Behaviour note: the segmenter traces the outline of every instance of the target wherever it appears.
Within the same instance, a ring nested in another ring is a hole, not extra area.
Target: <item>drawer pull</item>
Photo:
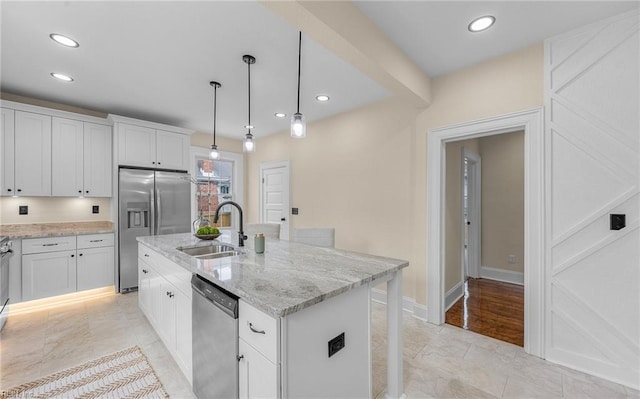
[[[104,240],[100,239],[98,240],[90,240],[91,244],[92,243],[102,242]]]
[[[150,257],[148,256],[150,255],[145,253],[144,256],[146,257]]]
[[[252,323],[249,323],[249,327],[250,329],[253,333],[262,334],[266,334],[264,330],[257,330],[253,327]]]
[[[174,294],[172,292],[168,291],[167,290],[166,295],[170,298],[174,297]]]
[[[148,270],[144,269],[142,269],[143,273],[147,274],[148,272]]]
[[[52,243],[50,244],[42,244],[42,246],[47,247],[60,245],[57,243]]]
[[[244,355],[238,355],[237,358],[238,361],[241,361],[244,357]]]

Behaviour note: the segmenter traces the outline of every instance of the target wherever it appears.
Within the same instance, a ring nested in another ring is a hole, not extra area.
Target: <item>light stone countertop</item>
[[[113,223],[110,221],[91,221],[89,222],[71,222],[49,223],[13,224],[0,225],[0,236],[7,236],[13,239],[63,236],[108,233],[114,233]]]
[[[265,254],[256,254],[251,247],[243,247],[244,254],[238,256],[206,260],[200,260],[178,251],[177,247],[195,245],[210,245],[214,243],[226,243],[234,245],[228,237],[222,236],[214,241],[202,241],[187,233],[169,235],[138,237],[138,241],[186,269],[201,276],[243,299],[257,308],[274,317],[282,317],[386,276],[395,273],[408,266],[407,261],[303,244],[290,241],[266,239]]]

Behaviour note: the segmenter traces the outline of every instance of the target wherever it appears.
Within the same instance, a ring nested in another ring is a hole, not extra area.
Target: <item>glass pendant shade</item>
[[[217,160],[215,159],[219,159],[220,155],[219,151],[218,150],[217,145],[211,145],[211,147],[209,155],[210,159]]]
[[[245,135],[244,144],[244,152],[254,152],[255,150],[255,142],[254,142],[252,134],[248,133]]]
[[[306,122],[303,114],[297,112],[292,115],[291,122],[291,137],[296,138],[304,138],[306,135]]]

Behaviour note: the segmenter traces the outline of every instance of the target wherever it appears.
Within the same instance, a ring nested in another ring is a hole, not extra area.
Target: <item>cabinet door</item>
[[[138,258],[138,296],[139,306],[148,318],[149,317],[150,307],[151,294],[150,279],[150,266],[140,258]]]
[[[14,195],[14,144],[15,134],[14,125],[15,114],[14,110],[2,108],[1,110],[0,125],[0,157],[3,157],[0,161],[0,166],[2,169],[0,172],[0,196],[10,196]]]
[[[149,307],[148,318],[158,332],[160,323],[163,303],[162,283],[164,279],[158,274],[156,270],[149,266],[148,272],[149,277]]]
[[[20,111],[15,111],[15,170],[15,184],[16,194],[20,196],[51,196],[51,117],[46,115],[32,113]]]
[[[83,122],[63,118],[53,117],[52,121],[51,164],[52,196],[83,196]]]
[[[76,250],[23,255],[22,260],[22,293],[24,301],[54,296],[74,292],[76,291]]]
[[[158,321],[158,333],[170,351],[174,351],[176,339],[176,320],[175,293],[176,291],[173,285],[163,278],[161,278],[161,290],[160,294],[161,312]]]
[[[185,170],[189,170],[189,153],[190,139],[188,135],[159,130],[157,130],[156,142],[157,158],[157,163],[159,168],[170,169]]]
[[[119,165],[126,165],[152,167],[156,167],[156,133],[155,129],[120,123],[117,128],[118,132],[118,159]]]
[[[112,138],[111,127],[92,123],[84,123],[84,192],[84,196],[89,197],[112,197]]]
[[[114,284],[114,247],[103,247],[101,248],[77,249],[77,290],[80,291],[109,286]]]
[[[250,345],[246,343],[243,339],[239,339],[239,354],[241,358],[239,362],[239,399],[260,398],[279,398],[279,384],[278,367],[267,359]]]
[[[192,319],[191,298],[180,291],[175,290],[173,300],[175,304],[175,329],[176,333],[175,344],[175,350],[179,365],[184,372],[190,382],[192,382]]]

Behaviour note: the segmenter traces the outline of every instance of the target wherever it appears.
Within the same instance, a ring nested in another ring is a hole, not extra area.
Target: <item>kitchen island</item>
[[[402,282],[402,269],[409,264],[405,261],[279,240],[267,240],[265,254],[257,254],[250,248],[239,248],[243,253],[236,256],[202,260],[181,252],[176,248],[196,245],[206,246],[216,242],[201,241],[189,234],[139,237],[140,285],[140,307],[153,307],[144,291],[151,292],[154,285],[148,274],[164,274],[170,289],[165,291],[171,299],[179,291],[176,303],[183,302],[183,312],[191,296],[184,277],[194,273],[235,295],[240,298],[240,349],[243,356],[243,343],[249,350],[256,349],[262,360],[273,366],[274,385],[278,397],[318,396],[371,397],[370,287],[387,281],[388,329],[387,346],[387,398],[404,398],[402,383],[402,316],[401,312]],[[273,325],[273,336],[271,344],[255,340],[258,335],[260,340],[269,340],[268,334],[254,334],[245,337],[247,342],[243,341],[243,323],[253,327],[245,318],[254,316],[265,325]],[[327,356],[327,343],[342,334],[342,348],[332,356]],[[192,319],[174,310],[175,314],[175,329],[185,329]],[[186,340],[190,332],[184,331],[182,338],[169,338],[164,342],[173,344],[176,353],[180,352],[180,340],[186,347]],[[182,348],[183,371],[189,370],[186,349]],[[241,365],[241,398],[243,394],[243,373]],[[215,241],[235,244],[222,237]],[[155,314],[161,319],[164,313],[160,310]],[[158,326],[168,323],[156,322]]]

